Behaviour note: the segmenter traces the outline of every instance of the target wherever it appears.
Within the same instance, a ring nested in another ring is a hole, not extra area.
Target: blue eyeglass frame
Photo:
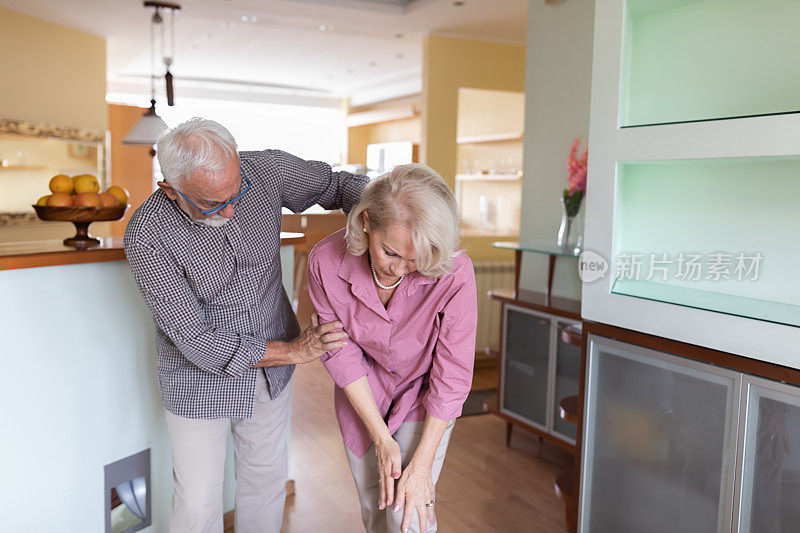
[[[218,213],[227,206],[235,203],[239,201],[243,195],[247,193],[251,188],[251,183],[243,169],[240,167],[242,178],[242,183],[247,185],[245,189],[232,199],[209,210],[204,210],[189,199],[184,193],[179,190],[177,192],[203,215],[208,216]]]

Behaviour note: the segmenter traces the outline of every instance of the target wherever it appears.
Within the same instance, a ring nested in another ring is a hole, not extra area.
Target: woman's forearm
[[[365,426],[373,442],[386,437],[391,438],[388,428],[381,415],[369,385],[367,376],[363,376],[357,380],[345,386],[343,390],[348,399]]]
[[[412,461],[427,468],[432,468],[436,452],[449,422],[449,421],[439,419],[428,414],[425,420],[421,439],[413,456]]]

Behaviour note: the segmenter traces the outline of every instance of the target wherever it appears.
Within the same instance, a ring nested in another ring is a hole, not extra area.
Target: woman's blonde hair
[[[364,231],[364,211],[368,214],[370,230],[384,230],[394,224],[404,224],[409,228],[416,255],[417,270],[425,276],[440,277],[451,270],[460,239],[460,220],[455,197],[441,176],[428,166],[420,164],[408,164],[395,167],[392,171],[377,178],[366,186],[359,202],[349,213],[346,234],[347,249],[352,254],[358,256],[366,252],[369,246],[369,237]]]

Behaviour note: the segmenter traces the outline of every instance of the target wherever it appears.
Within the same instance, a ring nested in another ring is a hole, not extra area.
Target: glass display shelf
[[[786,54],[786,50],[800,49],[800,32],[796,32],[796,21],[800,19],[800,2],[785,0],[740,0],[732,4],[729,0],[629,0],[626,4],[626,28],[622,45],[621,99],[619,125],[629,127],[795,113],[800,112],[800,101],[796,98],[800,91],[800,55]]]
[[[528,241],[521,243],[517,241],[498,241],[491,244],[496,248],[523,252],[527,252],[551,255],[562,257],[567,257],[576,258],[580,256],[582,250],[557,246],[554,242],[544,241]]]
[[[612,293],[635,297],[649,300],[680,305],[686,307],[716,312],[780,324],[800,327],[800,306],[786,303],[746,297],[653,282],[616,279],[613,285]]]

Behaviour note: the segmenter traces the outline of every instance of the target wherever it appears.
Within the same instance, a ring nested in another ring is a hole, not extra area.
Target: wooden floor
[[[564,504],[555,496],[553,488],[556,475],[571,464],[571,456],[521,430],[515,429],[511,449],[504,446],[505,423],[493,415],[479,415],[461,418],[456,424],[437,489],[437,515],[440,532],[497,532],[506,533],[529,532],[564,532]],[[351,533],[363,530],[355,490],[332,407],[333,383],[319,361],[297,367],[293,381],[292,429],[290,455],[290,477],[295,480],[296,494],[287,498],[283,533],[301,533],[324,531],[328,533]]]

